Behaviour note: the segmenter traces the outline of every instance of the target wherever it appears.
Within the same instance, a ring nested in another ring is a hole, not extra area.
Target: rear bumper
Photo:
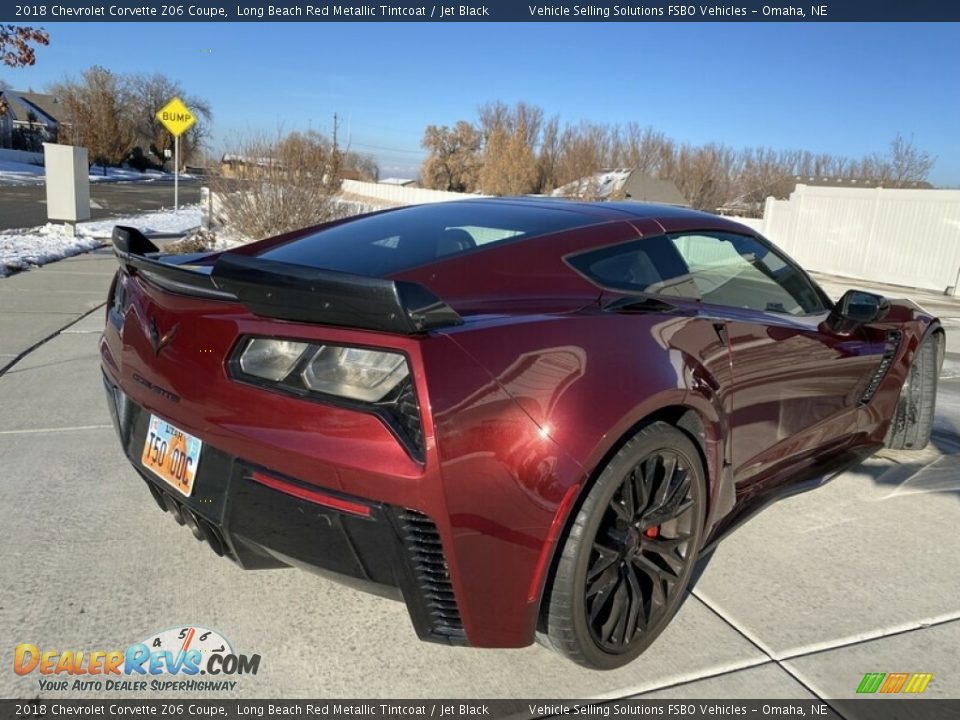
[[[428,516],[413,510],[338,493],[328,493],[329,498],[355,510],[348,511],[306,500],[267,486],[253,479],[255,473],[265,472],[288,487],[307,490],[311,487],[269,469],[258,467],[205,442],[192,494],[186,498],[139,464],[151,414],[130,399],[105,373],[103,377],[109,408],[121,445],[128,459],[146,483],[157,504],[218,553],[249,569],[296,566],[327,576],[349,586],[404,601],[418,635],[422,640],[459,645],[468,645],[438,531]]]

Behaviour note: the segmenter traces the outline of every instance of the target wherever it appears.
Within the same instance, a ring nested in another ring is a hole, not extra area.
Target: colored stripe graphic
[[[914,673],[908,682],[903,692],[916,694],[923,693],[932,678],[932,673]]]
[[[870,694],[877,692],[885,676],[885,673],[866,673],[863,678],[856,691],[857,693]]]
[[[908,673],[889,673],[879,692],[884,693],[899,693],[908,678]]]
[[[857,694],[872,694],[876,693],[893,694],[901,693],[918,694],[923,693],[932,679],[932,673],[866,673],[863,677],[856,690]]]

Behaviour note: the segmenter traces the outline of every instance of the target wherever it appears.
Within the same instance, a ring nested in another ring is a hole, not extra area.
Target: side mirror
[[[833,332],[837,334],[851,334],[860,324],[875,322],[882,320],[890,310],[889,300],[877,294],[856,290],[848,290],[840,299],[825,321],[826,326]]]
[[[848,290],[842,297],[837,305],[843,318],[860,323],[868,323],[882,320],[889,310],[890,306],[888,301],[882,296],[863,291],[853,290]]]

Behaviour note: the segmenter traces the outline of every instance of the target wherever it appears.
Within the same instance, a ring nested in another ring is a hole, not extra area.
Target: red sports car
[[[743,519],[778,496],[806,489],[882,447],[922,448],[930,436],[944,335],[938,321],[911,303],[851,290],[835,305],[802,269],[752,230],[721,217],[673,207],[614,202],[598,204],[530,199],[480,199],[390,210],[324,224],[221,253],[165,256],[135,229],[118,227],[113,234],[120,267],[110,291],[101,357],[109,403],[123,449],[159,505],[215,550],[249,569],[295,565],[404,600],[420,639],[484,647],[520,647],[537,638],[582,665],[611,669],[633,660],[662,632],[684,597],[696,558]]]

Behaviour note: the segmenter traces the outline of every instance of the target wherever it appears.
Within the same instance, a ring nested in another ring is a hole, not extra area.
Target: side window
[[[522,234],[522,231],[500,228],[483,227],[474,225],[472,226],[461,226],[447,229],[461,229],[470,234],[476,246],[479,246],[494,242],[511,238]]]
[[[821,312],[825,309],[817,293],[801,271],[768,247],[751,237],[724,233],[685,233],[669,237],[688,268],[689,276],[696,286],[702,300],[709,303],[763,311],[799,315]]]
[[[802,272],[771,249],[751,237],[721,233],[684,233],[643,239],[589,252],[569,258],[571,266],[600,286],[624,292],[635,292],[700,300],[713,304],[798,315],[820,312],[825,309],[819,296]]]
[[[572,267],[600,286],[624,292],[638,292],[696,299],[700,298],[699,291],[691,279],[687,267],[670,238],[662,235],[599,249],[567,258]]]

